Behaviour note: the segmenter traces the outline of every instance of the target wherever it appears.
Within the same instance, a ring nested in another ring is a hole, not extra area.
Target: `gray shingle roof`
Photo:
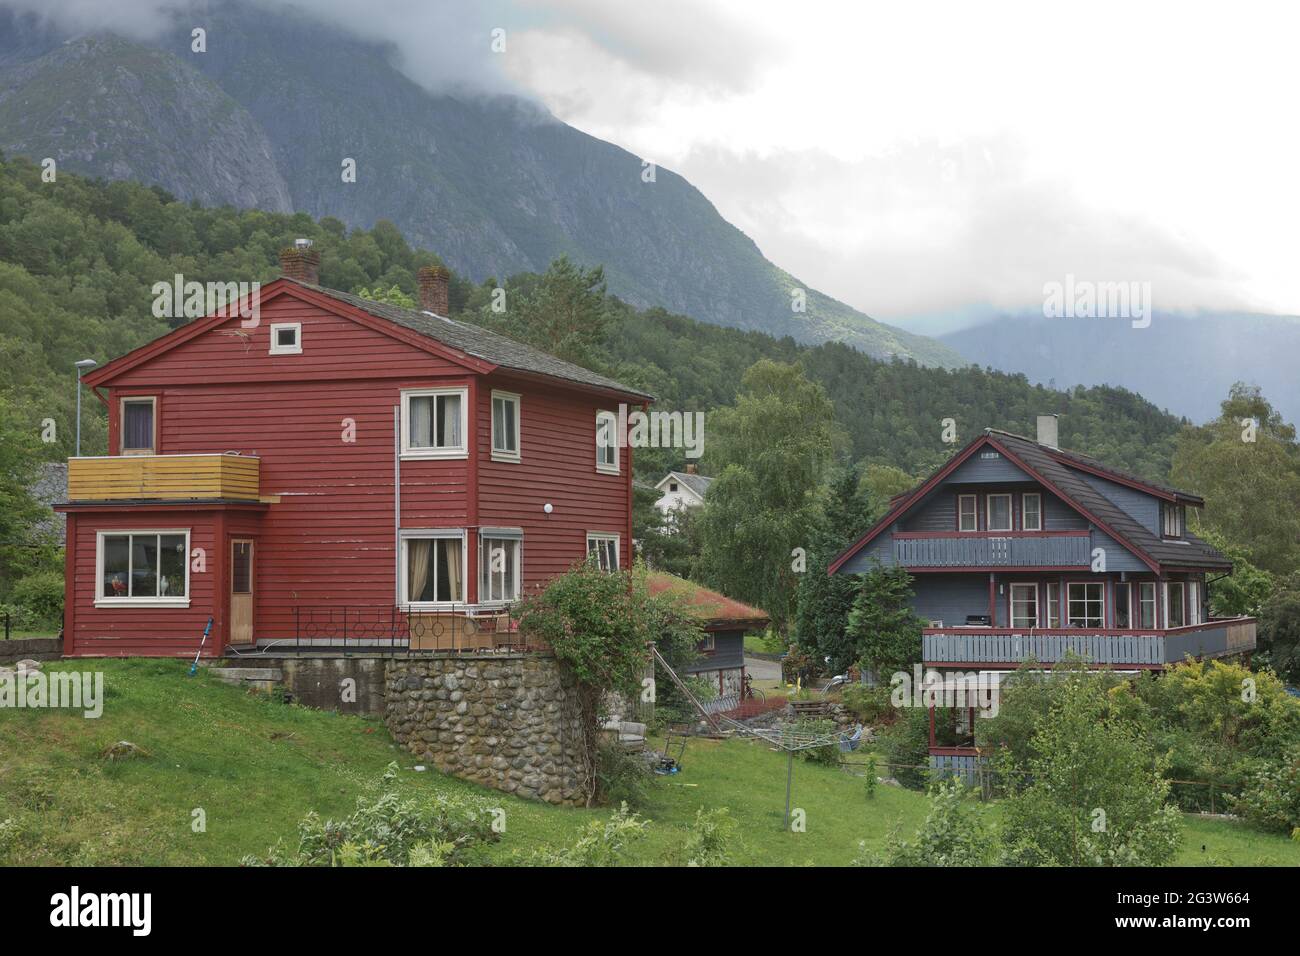
[[[587,386],[620,392],[653,402],[654,396],[601,375],[484,328],[426,312],[407,309],[362,298],[358,296],[284,277],[288,281],[352,306],[378,318],[391,322],[467,354],[503,368],[556,378]]]
[[[1231,569],[1232,563],[1225,556],[1189,531],[1185,531],[1185,543],[1167,540],[1153,533],[1096,490],[1073,469],[1058,460],[1056,454],[1028,438],[988,428],[990,435],[1080,506],[1098,518],[1126,540],[1161,565]],[[1111,473],[1129,477],[1112,469],[1106,469]]]
[[[685,485],[694,493],[702,499],[714,478],[684,472],[670,471],[669,476],[675,478],[681,483]]]

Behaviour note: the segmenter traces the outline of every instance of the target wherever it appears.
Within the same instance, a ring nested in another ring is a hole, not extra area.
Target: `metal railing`
[[[548,651],[546,644],[521,634],[515,610],[510,607],[451,604],[434,608],[414,608],[394,605],[376,606],[293,606],[291,635],[258,639],[258,649],[283,653],[291,650],[295,653],[332,652],[403,655],[425,653],[500,654]]]

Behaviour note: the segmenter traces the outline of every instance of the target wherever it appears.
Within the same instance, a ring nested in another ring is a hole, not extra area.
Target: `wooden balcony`
[[[1256,623],[1253,618],[1235,618],[1167,630],[1114,630],[1075,628],[1039,629],[966,627],[924,628],[922,660],[928,665],[957,664],[974,666],[1017,665],[1031,658],[1043,664],[1052,665],[1070,656],[1085,657],[1091,664],[1121,667],[1159,668],[1192,657],[1221,657],[1254,650]]]
[[[149,455],[84,458],[70,458],[68,465],[68,498],[69,502],[148,500],[226,500],[257,501],[259,497],[259,458],[226,454],[196,454],[192,455]]]
[[[896,564],[909,568],[949,568],[1000,567],[1088,568],[1090,563],[1090,537],[1087,531],[1043,532],[895,532],[892,537],[893,559]]]

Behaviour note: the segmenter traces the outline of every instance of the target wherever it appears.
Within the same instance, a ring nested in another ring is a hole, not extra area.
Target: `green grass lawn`
[[[235,864],[245,853],[262,853],[281,836],[292,839],[299,819],[309,808],[333,817],[349,814],[364,784],[395,759],[402,766],[401,787],[414,794],[446,790],[483,795],[506,810],[506,832],[488,859],[508,863],[516,852],[571,843],[588,821],[606,819],[610,809],[565,809],[512,798],[433,772],[413,772],[414,760],[396,748],[379,720],[342,716],[279,703],[221,684],[202,672],[190,679],[184,661],[72,661],[46,667],[105,672],[104,716],[93,720],[68,711],[0,710],[0,821],[14,820],[0,835],[0,861],[39,864]],[[735,863],[764,865],[847,864],[856,853],[859,839],[877,848],[895,825],[909,836],[926,814],[926,800],[918,793],[880,785],[873,800],[865,798],[862,780],[838,769],[795,761],[793,804],[806,812],[806,833],[788,833],[782,829],[787,759],[760,741],[696,739],[687,744],[682,773],[660,779],[642,813],[652,823],[645,839],[633,845],[632,861],[651,864],[674,860],[698,809],[726,805],[739,826]],[[1300,844],[1231,822],[1188,817],[1186,842],[1178,862],[1300,865]],[[112,762],[100,757],[105,748],[123,738],[149,751],[147,757]],[[192,832],[193,810],[206,813],[206,833]],[[997,814],[995,804],[982,806],[982,813]]]

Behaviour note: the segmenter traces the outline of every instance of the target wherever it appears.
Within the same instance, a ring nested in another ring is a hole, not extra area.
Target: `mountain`
[[[565,125],[533,103],[513,97],[460,97],[430,93],[398,72],[388,50],[297,14],[230,3],[203,12],[208,53],[190,52],[192,16],[175,19],[174,27],[149,45],[109,36],[61,37],[27,17],[0,10],[0,150],[36,159],[54,157],[64,169],[95,176],[156,184],[187,200],[335,217],[356,228],[388,218],[414,243],[435,250],[455,271],[475,280],[543,269],[561,253],[584,265],[602,264],[612,293],[639,307],[659,306],[718,325],[758,330],[807,342],[845,341],[878,358],[895,355],[949,368],[965,362],[954,350],[931,339],[887,326],[815,290],[806,289],[806,310],[792,308],[792,290],[806,287],[765,258],[752,240],[722,218],[708,199],[675,172],[657,168],[654,182],[643,182],[641,158]],[[356,160],[356,182],[343,182],[343,160]]]
[[[1157,405],[1200,422],[1215,417],[1235,380],[1257,385],[1288,421],[1300,421],[1300,381],[1295,368],[1300,356],[1300,317],[1218,313],[1175,315],[1155,312],[1148,328],[1134,328],[1128,319],[1045,318],[1041,316],[1008,316],[942,336],[942,340],[978,364],[1026,375],[1030,380],[1063,388],[1108,384],[1137,392]]]

